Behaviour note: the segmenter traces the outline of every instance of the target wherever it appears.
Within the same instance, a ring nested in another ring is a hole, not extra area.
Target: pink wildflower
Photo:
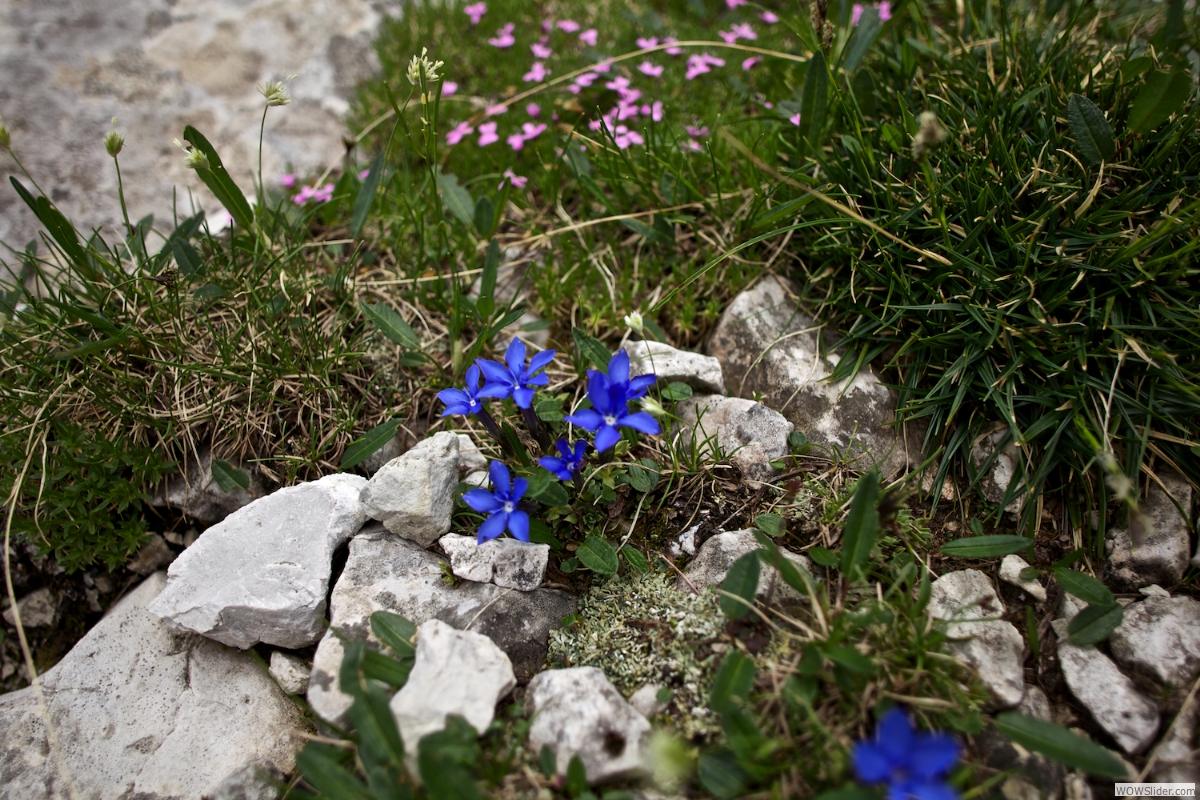
[[[635,144],[639,145],[644,143],[644,139],[638,132],[630,130],[625,126],[621,125],[614,128],[614,142],[620,150],[626,149],[630,146]]]
[[[702,145],[694,139],[690,139],[681,146],[681,150],[688,152],[704,152],[704,149]]]
[[[699,127],[689,125],[684,128],[690,137],[699,138],[708,136],[710,131],[707,126]]]
[[[525,108],[528,115],[532,117],[537,117],[541,110],[539,105],[535,103],[529,103]]]
[[[543,62],[537,61],[532,66],[530,70],[523,76],[523,80],[527,82],[540,82],[544,80],[549,73]]]
[[[293,197],[293,201],[299,205],[304,204],[311,200],[315,202],[329,202],[332,198],[334,187],[334,183],[328,183],[319,188],[311,186],[303,186],[298,194]]]
[[[588,45],[593,47],[597,45],[598,31],[594,28],[590,28],[579,34],[579,40]]]
[[[526,138],[519,133],[515,133],[507,137],[506,141],[514,151],[518,151],[523,148]]]
[[[883,0],[877,5],[878,11],[879,9],[880,20],[884,22],[889,21],[892,15],[891,8],[891,3],[887,0]]]
[[[441,92],[442,96],[449,96],[454,94],[457,92],[458,86],[457,82],[451,81],[442,81],[442,90]]]
[[[665,52],[670,55],[681,55],[684,51],[682,47],[675,46],[665,48]],[[662,41],[666,44],[676,43],[677,39],[673,37],[665,37]]]
[[[492,105],[485,108],[485,116],[489,117],[507,113],[508,107],[506,104],[501,103],[501,104]]]
[[[561,20],[556,23],[558,28],[564,32],[569,33],[574,33],[580,29],[579,23],[569,19],[567,20]]]
[[[712,71],[710,67],[700,55],[694,54],[688,57],[687,66],[687,70],[685,74],[685,78],[690,81],[702,74]]]
[[[478,2],[467,6],[462,10],[470,17],[471,25],[477,25],[481,20],[482,16],[486,13],[487,9],[486,3],[482,2]]]
[[[547,125],[544,123],[533,123],[527,122],[522,124],[522,134],[526,140],[535,138],[547,129]]]
[[[279,183],[285,187],[290,188],[294,186],[296,181],[296,176],[293,174],[283,174],[279,176]]]
[[[503,174],[503,178],[507,180],[513,187],[518,189],[523,188],[527,185],[528,179],[527,177],[519,176],[514,173],[511,168],[507,168]],[[497,188],[502,188],[504,184],[504,180],[502,180],[500,186]]]
[[[661,101],[654,101],[649,114],[654,121],[661,121],[663,118],[663,105]],[[646,114],[645,107],[643,107],[643,114]]]
[[[479,147],[486,146],[499,141],[500,138],[496,131],[497,127],[497,123],[493,122],[487,122],[479,125],[478,130],[479,135],[478,142]]]
[[[515,29],[515,23],[508,23],[497,31],[496,37],[488,39],[488,43],[498,48],[505,48],[509,47],[515,43],[515,38],[512,34]]]
[[[358,173],[359,180],[365,180],[369,174],[369,169],[364,169]]]
[[[607,73],[611,71],[612,65],[611,63],[605,63],[603,64],[599,64],[593,67],[593,73]]]
[[[649,61],[642,61],[637,68],[639,72],[651,77],[658,77],[662,75],[664,68],[662,65],[657,65]]]
[[[742,66],[743,70],[749,70],[759,63],[763,61],[763,58],[759,56],[754,56],[746,59],[742,62]]]
[[[446,134],[446,143],[451,146],[458,144],[461,140],[474,131],[473,127],[467,122],[465,121],[460,123]]]
[[[758,16],[762,21],[768,24],[773,24],[779,21],[779,17],[770,11],[764,11]]]
[[[726,4],[728,8],[732,9],[741,6],[745,5],[749,0],[726,0]]]
[[[531,50],[535,58],[542,59],[550,58],[552,54],[551,48],[545,44],[544,40],[542,41],[531,45]]]
[[[801,115],[798,111],[796,114],[788,118],[788,121],[792,123],[793,125],[798,126],[801,124]]]
[[[851,25],[856,26],[858,25],[864,11],[863,5],[859,3],[855,3],[852,7]]]
[[[577,76],[574,82],[583,87],[588,87],[600,76],[594,72],[590,72]]]
[[[710,66],[715,66],[719,67],[724,66],[726,62],[721,58],[703,52],[700,57],[704,62]]]
[[[746,23],[740,23],[732,26],[731,31],[738,38],[749,40],[755,40],[758,38],[756,33],[750,24]]]
[[[636,43],[640,50],[654,47],[658,45],[659,41],[657,37],[643,38],[640,37],[636,39]]]
[[[729,44],[736,43],[738,36],[732,31],[719,31],[718,34],[723,41]]]

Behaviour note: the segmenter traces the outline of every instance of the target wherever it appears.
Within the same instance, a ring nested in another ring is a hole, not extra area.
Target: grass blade
[[[1026,537],[1011,535],[986,535],[964,538],[948,542],[943,545],[940,552],[944,555],[961,558],[987,558],[1019,552],[1027,548],[1032,544],[1032,540]]]
[[[384,161],[384,153],[380,152],[371,163],[368,173],[356,197],[350,223],[350,236],[355,239],[360,236],[370,210],[382,176]]]
[[[208,158],[209,168],[199,168],[195,170],[198,176],[213,193],[239,225],[248,230],[253,229],[253,211],[245,196],[228,173],[215,149],[201,133],[190,125],[185,127],[183,138],[195,149],[203,153]]]
[[[361,438],[353,442],[345,449],[340,464],[341,470],[349,469],[357,465],[379,450],[393,438],[401,420],[395,419],[374,427]]]
[[[1056,724],[1014,712],[1006,712],[998,715],[995,720],[995,726],[998,731],[1029,750],[1043,754],[1065,765],[1079,769],[1097,777],[1119,779],[1127,776],[1126,768],[1112,753],[1090,740]]]

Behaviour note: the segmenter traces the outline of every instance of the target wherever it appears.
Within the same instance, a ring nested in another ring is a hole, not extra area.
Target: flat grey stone
[[[367,483],[362,492],[362,502],[368,516],[383,523],[387,530],[427,548],[449,530],[454,501],[454,493],[459,477],[459,439],[457,433],[442,431],[422,441],[405,453],[384,465]]]
[[[827,348],[827,357],[822,357],[817,322],[798,308],[796,294],[786,281],[769,274],[734,299],[721,317],[708,345],[708,353],[720,360],[728,393],[742,397],[761,397],[762,402],[781,413],[814,444],[836,448],[850,456],[870,454],[859,466],[880,465],[886,478],[904,468],[908,461],[893,425],[895,421],[895,397],[866,364],[854,378],[835,383],[827,381],[842,356],[834,347]]]
[[[1151,481],[1145,497],[1141,502],[1140,509],[1150,522],[1148,528],[1136,543],[1129,527],[1113,527],[1106,538],[1107,567],[1105,580],[1120,589],[1135,589],[1152,584],[1172,586],[1179,582],[1187,568],[1190,549],[1189,521],[1177,508],[1172,498],[1190,513],[1192,498],[1191,486],[1183,477],[1165,471],[1158,474],[1170,492],[1163,491],[1157,482]]]
[[[479,471],[487,472],[489,464],[488,460],[470,436],[459,432],[457,436],[459,444],[459,471],[461,477]]]
[[[487,584],[464,581],[452,587],[443,580],[445,561],[416,544],[400,538],[374,524],[351,540],[347,564],[331,596],[331,629],[317,647],[307,699],[315,712],[329,722],[340,723],[351,700],[338,689],[337,677],[345,650],[338,633],[350,640],[365,640],[372,649],[384,649],[370,630],[369,616],[380,609],[401,615],[418,625],[436,618],[458,629],[479,632],[491,638],[508,655],[517,678],[527,678],[542,668],[548,648],[549,632],[561,626],[561,619],[575,611],[575,598],[566,593],[545,588],[526,593]]]
[[[224,520],[227,516],[264,495],[265,491],[261,478],[254,466],[238,462],[232,465],[246,472],[250,479],[249,491],[237,486],[228,491],[221,489],[212,474],[212,455],[210,449],[205,448],[199,451],[199,460],[188,461],[183,474],[170,479],[150,500],[150,506],[175,509],[204,525],[211,525]]]
[[[719,451],[750,480],[761,481],[769,480],[776,471],[769,463],[788,454],[788,437],[794,426],[779,413],[758,402],[740,398],[729,398],[718,395],[695,395],[676,404],[675,412],[680,419],[679,430],[682,446],[689,446],[694,436],[699,439],[701,452],[711,456],[715,454],[708,439],[714,437]]]
[[[688,582],[700,590],[707,586],[720,586],[733,563],[746,553],[762,548],[753,529],[716,534],[705,541],[684,572],[687,580],[678,579],[675,586],[682,591],[691,591]],[[765,600],[769,597],[780,603],[789,603],[801,600],[805,597],[784,582],[775,568],[760,563],[759,585],[756,594],[756,599]],[[812,573],[811,561],[807,557],[779,547],[779,553],[805,572]]]
[[[999,573],[1000,579],[1020,589],[1039,601],[1045,601],[1047,597],[1046,589],[1035,579],[1023,580],[1020,576],[1022,571],[1028,568],[1029,564],[1018,555],[1010,554],[1002,559]]]
[[[1174,688],[1189,687],[1200,673],[1200,602],[1185,596],[1172,597],[1152,597],[1125,607],[1123,623],[1110,635],[1110,648],[1113,658],[1126,670],[1150,676],[1161,683]]]
[[[231,775],[247,786],[257,770],[284,777],[294,769],[294,755],[304,741],[294,733],[307,727],[302,712],[276,687],[252,657],[200,636],[173,631],[145,608],[168,582],[163,572],[148,578],[121,600],[60,662],[41,677],[49,712],[76,791],[81,798],[138,798],[160,800],[217,796]],[[3,796],[12,799],[71,798],[49,745],[33,687],[0,696],[0,784]]]
[[[280,490],[237,511],[208,530],[170,565],[167,588],[150,604],[150,610],[176,629],[195,632],[229,645],[245,649],[260,641],[289,649],[311,645],[321,637],[333,552],[361,528],[366,516],[358,499],[366,480],[358,475],[337,474]]]
[[[1138,754],[1152,744],[1159,729],[1159,713],[1156,705],[1139,692],[1131,680],[1122,673],[1113,662],[1093,645],[1080,646],[1069,641],[1067,630],[1068,621],[1056,620],[1051,623],[1058,637],[1057,651],[1060,665],[1068,688],[1102,728],[1111,735],[1126,753]]]
[[[572,758],[577,755],[583,764],[589,783],[601,783],[633,776],[643,771],[642,747],[651,727],[648,721],[625,700],[600,669],[591,666],[543,671],[530,682],[526,691],[526,711],[532,718],[528,742],[533,753],[548,745],[555,754],[558,773],[564,774]]]
[[[22,625],[26,628],[47,627],[52,626],[56,617],[60,599],[48,588],[41,588],[17,600],[17,609],[20,613]],[[3,612],[3,619],[11,626],[16,626],[16,616],[14,609],[10,607]]]
[[[527,592],[538,588],[541,584],[547,568],[550,548],[545,544],[527,543],[503,537],[479,544],[475,537],[447,533],[438,542],[449,557],[452,571],[458,577],[475,582],[490,583]]]
[[[1048,698],[1039,687],[1030,685],[1026,689],[1025,695],[1016,710],[1020,713],[1046,721],[1053,721],[1053,713]]]
[[[460,715],[482,736],[493,720],[496,703],[513,689],[516,683],[510,659],[486,636],[468,631],[460,631],[435,618],[424,623],[418,629],[415,645],[415,661],[407,682],[391,700],[390,706],[410,760],[414,763],[419,741],[426,735],[443,730],[447,715]]]
[[[1012,624],[999,618],[1006,612],[1004,606],[986,575],[976,570],[969,569],[945,574],[933,582],[929,604],[926,610],[927,616],[947,623],[948,649],[959,660],[976,671],[982,681],[992,692],[992,708],[1011,708],[1022,701],[1025,691],[1022,657],[1025,640]]]
[[[269,666],[269,673],[286,693],[290,695],[304,695],[307,691],[311,670],[310,666],[300,658],[278,651],[272,651]]]
[[[630,360],[630,375],[654,373],[662,386],[672,382],[682,382],[699,393],[725,395],[726,391],[720,362],[715,358],[701,354],[677,349],[663,343],[645,340],[627,343],[626,350]]]
[[[1173,723],[1173,727],[1166,732],[1152,754],[1155,762],[1150,774],[1150,780],[1161,783],[1191,783],[1200,784],[1200,759],[1195,751],[1200,749],[1197,745],[1197,730],[1200,725],[1200,704],[1194,700],[1189,708],[1181,710],[1181,716]]]

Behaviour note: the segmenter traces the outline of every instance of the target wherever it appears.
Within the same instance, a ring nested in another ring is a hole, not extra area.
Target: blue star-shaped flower
[[[879,722],[875,739],[862,741],[854,745],[852,755],[854,769],[864,783],[886,783],[888,800],[957,800],[958,794],[945,782],[945,776],[958,760],[959,749],[955,738],[945,733],[915,731],[908,716],[903,709],[895,708],[887,713]]]
[[[584,463],[586,450],[588,445],[585,440],[578,440],[573,449],[565,440],[560,438],[555,444],[562,457],[548,456],[540,458],[538,463],[561,480],[566,481],[573,480],[574,476],[582,467]]]
[[[447,405],[441,416],[445,416],[458,414],[463,415],[477,414],[484,407],[479,399],[481,389],[479,385],[480,379],[480,370],[478,366],[473,365],[465,372],[465,384],[464,389],[451,388],[438,392],[437,397]]]
[[[593,408],[581,410],[564,418],[568,422],[595,433],[594,446],[597,452],[602,452],[614,446],[621,438],[618,427],[627,427],[649,435],[662,432],[655,418],[646,412],[629,412],[628,401],[643,396],[656,379],[653,374],[637,376],[631,380],[629,376],[629,357],[622,348],[610,361],[607,374],[589,369],[588,397]]]
[[[518,509],[518,503],[528,487],[527,479],[519,478],[512,480],[508,469],[502,462],[492,461],[489,468],[489,476],[493,489],[492,493],[480,488],[470,490],[463,495],[464,501],[473,509],[489,516],[479,527],[477,543],[482,544],[498,537],[507,529],[517,540],[529,542],[530,519],[527,513]]]
[[[511,396],[520,409],[530,409],[534,395],[533,387],[546,385],[549,381],[548,375],[540,371],[547,366],[556,354],[556,350],[545,350],[533,356],[527,367],[525,363],[526,349],[524,344],[520,339],[514,338],[505,352],[505,364],[479,358],[476,362],[483,371],[485,383],[478,396],[503,399]]]

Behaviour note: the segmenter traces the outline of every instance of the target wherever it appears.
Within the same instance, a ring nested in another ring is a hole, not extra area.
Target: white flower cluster
[[[432,62],[427,56],[427,48],[423,47],[420,56],[413,55],[407,71],[407,77],[412,85],[419,85],[423,73],[426,81],[432,81],[441,80],[436,71],[443,67],[444,61]]]

